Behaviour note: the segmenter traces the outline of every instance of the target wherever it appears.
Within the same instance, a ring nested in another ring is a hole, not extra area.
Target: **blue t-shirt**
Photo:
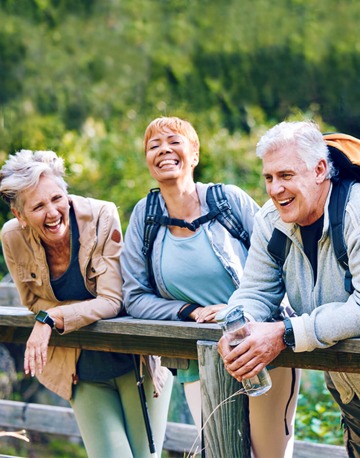
[[[185,302],[197,303],[203,306],[222,303],[226,304],[229,298],[236,288],[230,276],[221,262],[214,252],[211,246],[205,231],[201,226],[195,234],[189,237],[183,238],[173,236],[168,229],[166,232],[162,250],[161,263],[161,271],[164,282],[169,292],[178,300],[182,300]]]
[[[87,350],[82,350],[77,365],[77,374],[80,380],[94,381],[99,382],[120,376],[131,371],[133,367],[132,356],[127,354],[106,352]],[[85,301],[95,297],[87,290],[79,265],[78,256],[80,246],[78,226],[73,208],[71,206],[70,211],[71,243],[71,258],[69,266],[65,273],[60,277],[50,282],[55,295],[59,301],[72,300]]]
[[[236,288],[230,276],[215,253],[204,230],[201,226],[194,235],[186,238],[175,237],[167,229],[163,246],[161,260],[161,273],[166,287],[175,299],[193,303],[197,303],[203,306],[218,304],[222,303],[226,304],[229,298]],[[188,370],[177,370],[178,379],[182,383],[198,381],[199,377],[198,362],[191,359]]]

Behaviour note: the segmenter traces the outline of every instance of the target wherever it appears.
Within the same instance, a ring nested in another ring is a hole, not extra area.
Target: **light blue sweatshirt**
[[[165,226],[160,228],[154,243],[152,255],[152,264],[159,295],[154,291],[149,283],[146,267],[146,260],[142,252],[146,198],[143,198],[135,207],[131,216],[129,225],[126,232],[124,248],[121,254],[121,265],[124,282],[123,288],[124,302],[127,312],[134,317],[147,319],[178,320],[178,313],[185,302],[176,300],[167,289],[161,274],[161,256],[162,246],[165,234]],[[240,241],[232,237],[228,231],[215,219],[202,226],[216,255],[233,280],[235,287],[239,287],[244,265],[247,257],[247,250]],[[253,199],[238,187],[226,184],[225,189],[228,200],[235,213],[239,216],[246,231],[251,235],[253,228],[254,216],[259,208]],[[200,201],[202,215],[208,214],[209,210],[206,200],[206,192],[210,184],[197,183],[196,188]],[[163,198],[160,195],[161,203],[165,215],[168,215]]]

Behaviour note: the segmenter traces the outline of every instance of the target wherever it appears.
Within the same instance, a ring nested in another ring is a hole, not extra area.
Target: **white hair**
[[[287,147],[295,146],[297,155],[306,165],[308,169],[314,168],[322,158],[326,160],[328,167],[328,172],[326,178],[331,178],[336,172],[331,160],[328,148],[321,132],[318,126],[315,122],[311,121],[285,122],[285,121],[276,125],[265,133],[258,142],[256,149],[256,154],[259,158],[263,159],[266,153],[271,152]]]
[[[67,193],[67,184],[64,179],[65,171],[64,160],[52,151],[33,151],[23,149],[10,156],[3,166],[0,171],[0,191],[1,197],[11,206],[9,207],[22,211],[22,201],[21,196],[24,191],[34,188],[39,183],[39,179],[43,176],[47,176],[53,178],[63,191]]]

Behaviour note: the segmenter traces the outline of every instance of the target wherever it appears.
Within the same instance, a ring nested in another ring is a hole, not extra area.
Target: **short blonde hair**
[[[184,120],[177,117],[159,117],[150,122],[145,131],[144,138],[144,149],[146,153],[147,144],[150,138],[158,132],[162,131],[166,128],[178,134],[182,135],[188,139],[194,148],[194,150],[199,151],[200,147],[199,139],[196,131],[190,122]]]

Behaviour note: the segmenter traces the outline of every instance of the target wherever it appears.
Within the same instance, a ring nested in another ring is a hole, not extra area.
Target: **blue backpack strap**
[[[269,241],[267,249],[269,254],[271,255],[278,265],[279,271],[279,283],[283,283],[282,275],[283,273],[283,266],[290,249],[291,240],[282,232],[278,229],[274,228],[272,235]]]
[[[208,187],[206,196],[206,200],[210,210],[210,214],[213,214],[216,219],[228,230],[233,237],[241,241],[248,251],[250,245],[250,239],[249,235],[243,226],[238,216],[234,214],[229,203],[224,190],[224,185],[220,183]]]
[[[160,190],[159,188],[154,188],[150,190],[147,196],[146,206],[145,213],[145,220],[142,252],[146,259],[147,269],[149,277],[149,281],[152,287],[156,289],[156,286],[152,266],[151,257],[154,241],[157,235],[160,225],[158,217],[162,215],[162,210],[160,204],[159,196]]]
[[[346,206],[348,201],[352,185],[356,181],[349,179],[337,179],[339,180],[334,180],[332,192],[329,204],[329,215],[332,243],[337,260],[345,270],[345,290],[351,294],[354,290],[352,283],[352,276],[349,269],[348,264],[347,246],[344,237],[344,222]]]

